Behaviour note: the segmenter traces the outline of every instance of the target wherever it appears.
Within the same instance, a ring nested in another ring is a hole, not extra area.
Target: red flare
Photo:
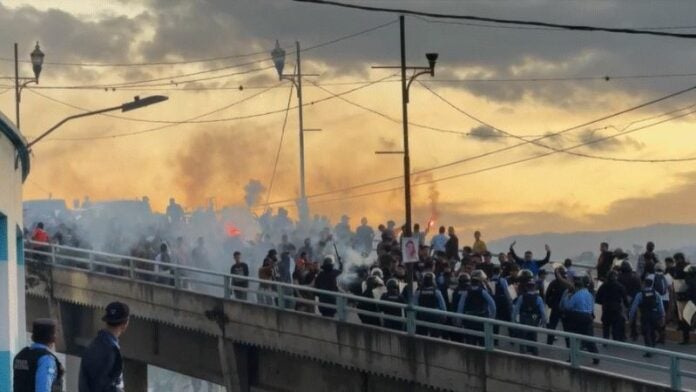
[[[225,223],[225,231],[228,237],[237,237],[241,235],[242,234],[241,230],[231,223]]]

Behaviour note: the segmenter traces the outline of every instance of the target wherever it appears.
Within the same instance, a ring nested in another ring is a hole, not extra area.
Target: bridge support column
[[[128,392],[148,392],[148,372],[146,363],[132,360],[124,358],[124,372],[123,372],[125,388]]]

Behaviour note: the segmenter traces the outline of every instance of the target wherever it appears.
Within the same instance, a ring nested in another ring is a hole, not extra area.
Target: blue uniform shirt
[[[57,377],[57,365],[55,359],[50,355],[46,354],[39,358],[36,374],[35,385],[35,392],[51,392],[51,388]],[[37,343],[33,343],[30,347],[32,349],[42,349],[49,350],[49,348],[45,345]]]
[[[478,288],[471,288],[470,290],[480,290],[482,295],[484,299],[488,305],[488,318],[494,318],[496,314],[496,307],[495,303],[493,299],[487,291],[480,287]],[[466,300],[469,290],[465,291],[464,291],[460,297],[459,302],[457,308],[457,313],[463,313]]]
[[[540,295],[538,295],[536,299],[536,305],[538,309],[539,315],[541,315],[541,325],[546,325],[547,321],[546,322],[545,305]],[[513,308],[512,314],[512,318],[513,322],[517,322],[517,317],[520,313],[521,306],[523,301],[523,296],[518,296]]]
[[[594,298],[587,288],[583,288],[571,294],[567,289],[561,300],[560,307],[562,311],[576,312],[590,314],[594,314]]]
[[[447,310],[445,301],[440,290],[436,288],[435,291],[435,295],[438,305],[438,309],[442,311],[446,311]],[[414,299],[414,303],[417,304],[419,298],[420,292],[419,290],[415,292]]]
[[[504,291],[504,295],[510,307],[512,307],[512,298],[510,294],[509,285],[507,279],[498,275],[494,275],[491,281],[491,283],[495,284],[495,280],[497,279],[499,283],[499,288],[503,290]],[[497,294],[498,287],[495,287],[496,292],[496,296]]]
[[[638,309],[643,300],[643,293],[641,290],[635,297],[631,306],[629,314],[629,321],[633,321],[636,315]],[[661,301],[659,293],[655,292],[657,298],[656,303],[658,311],[658,316],[661,318],[665,316],[665,312],[662,300]]]

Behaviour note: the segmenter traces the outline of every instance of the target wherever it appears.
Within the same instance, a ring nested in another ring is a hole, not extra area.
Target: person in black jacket
[[[618,282],[622,284],[626,290],[626,295],[627,293],[629,303],[632,303],[635,297],[642,289],[642,284],[640,279],[636,273],[632,269],[630,263],[625,259],[621,264],[618,278]],[[631,339],[635,342],[638,338],[638,332],[636,320],[634,319],[630,324]]]
[[[618,280],[618,272],[612,271],[607,274],[607,281],[598,289],[595,302],[602,306],[602,315],[603,335],[604,339],[609,339],[610,335],[614,340],[621,341],[625,341],[625,311],[630,305],[626,293],[626,289]]]
[[[615,257],[613,252],[609,251],[609,244],[603,241],[600,246],[600,254],[597,263],[596,267],[597,271],[597,278],[604,283],[607,279],[609,272],[612,268],[613,262]]]
[[[97,336],[90,344],[82,356],[79,377],[79,392],[123,392],[124,388],[122,372],[123,368],[122,358],[118,339],[126,330],[128,326],[130,313],[127,305],[119,302],[112,302],[106,308],[106,314],[102,319],[106,324],[106,328],[100,331]]]
[[[564,266],[559,266],[554,269],[555,279],[549,285],[547,289],[545,301],[551,311],[547,328],[550,330],[555,330],[562,318],[562,311],[560,308],[560,303],[564,292],[572,288],[572,286],[567,277],[567,272]],[[555,340],[555,336],[550,333],[547,336],[547,344],[552,345]]]
[[[337,278],[342,273],[343,267],[339,259],[339,269],[335,269],[333,260],[330,256],[324,259],[324,260],[320,271],[315,280],[314,286],[317,289],[334,292],[338,292]],[[320,303],[334,305],[336,304],[336,298],[333,296],[325,294],[317,294]],[[319,306],[320,313],[325,317],[333,317],[336,313],[336,309],[332,307]]]

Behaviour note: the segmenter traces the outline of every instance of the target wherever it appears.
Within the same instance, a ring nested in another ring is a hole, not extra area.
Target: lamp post
[[[292,74],[284,74],[283,71],[285,64],[286,51],[280,47],[279,42],[276,40],[275,48],[271,51],[271,55],[280,80],[288,80],[292,82],[296,88],[297,92],[298,102],[299,132],[300,164],[300,200],[299,204],[300,222],[308,223],[309,219],[309,214],[306,196],[305,177],[304,135],[305,130],[303,126],[303,109],[302,78],[305,76],[318,76],[314,74],[302,74],[301,65],[301,52],[300,43],[296,41],[296,72]]]
[[[15,97],[16,119],[16,126],[21,132],[20,121],[20,112],[21,92],[23,88],[32,83],[39,84],[39,78],[42,68],[45,55],[40,49],[38,40],[35,47],[30,55],[34,76],[33,78],[27,77],[19,77],[18,43],[14,43],[14,54],[15,76]]]
[[[65,123],[72,120],[118,110],[126,112],[138,109],[158,103],[168,100],[168,97],[160,95],[153,96],[149,96],[141,99],[140,97],[136,96],[133,101],[124,103],[120,105],[112,107],[82,113],[66,117],[55,125],[27,144],[28,149],[32,147],[41,140],[53,132]]]
[[[438,57],[438,53],[427,53],[426,56],[428,63],[427,67],[406,66],[405,39],[405,19],[402,14],[399,19],[400,25],[400,42],[401,62],[400,66],[377,66],[371,67],[377,69],[400,69],[402,78],[401,82],[402,98],[403,145],[404,165],[404,178],[405,220],[404,237],[410,237],[412,233],[411,196],[410,161],[409,134],[408,129],[408,114],[409,92],[410,87],[413,82],[419,76],[427,74],[434,76],[435,67]],[[413,288],[414,272],[412,263],[407,263],[408,281],[409,304],[413,304]],[[411,76],[407,78],[407,71],[414,71]]]

